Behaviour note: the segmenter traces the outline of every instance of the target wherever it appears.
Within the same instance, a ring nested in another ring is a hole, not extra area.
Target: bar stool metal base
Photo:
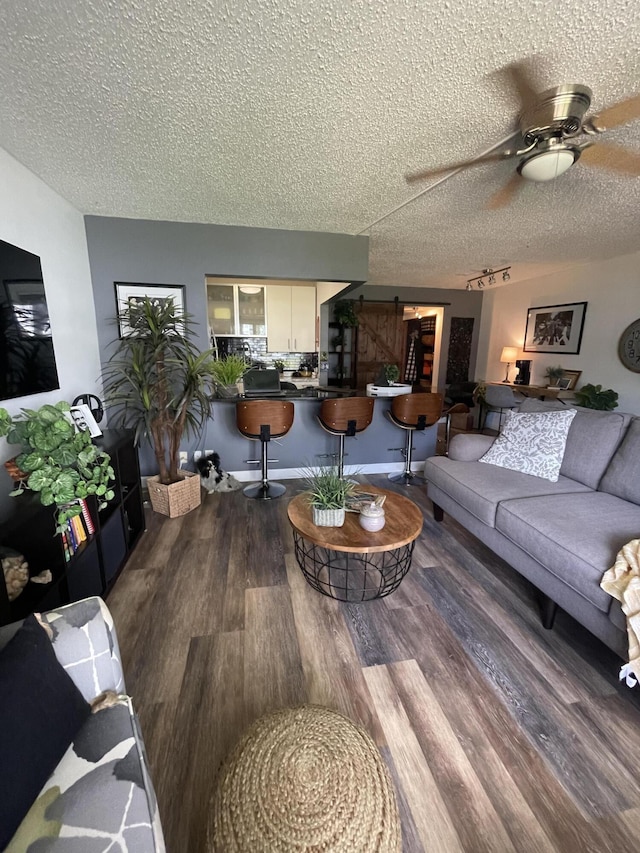
[[[243,489],[243,494],[248,498],[259,500],[270,500],[282,496],[286,491],[286,487],[279,483],[266,482],[266,483],[261,482],[257,484],[251,484]]]
[[[400,475],[390,474],[388,476],[389,481],[403,485],[425,485],[426,480],[421,476],[409,471],[403,471]]]

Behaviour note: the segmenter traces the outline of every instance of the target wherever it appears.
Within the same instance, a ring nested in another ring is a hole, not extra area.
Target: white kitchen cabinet
[[[266,287],[267,297],[267,348],[269,352],[313,352],[316,348],[316,298],[315,287],[297,286],[274,286]]]

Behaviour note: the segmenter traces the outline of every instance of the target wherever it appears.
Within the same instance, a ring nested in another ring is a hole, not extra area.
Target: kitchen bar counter
[[[282,399],[291,399],[295,407],[294,423],[289,433],[281,439],[271,440],[268,453],[269,461],[270,477],[274,480],[301,476],[301,469],[332,464],[331,454],[338,452],[338,438],[327,433],[320,425],[317,419],[321,403],[321,389],[312,389],[320,391],[318,395],[303,394],[299,397],[282,396]],[[392,424],[385,414],[391,407],[391,399],[375,398],[373,422],[365,431],[345,441],[345,473],[367,473],[402,472],[404,458],[398,448],[404,447],[406,432]],[[195,449],[213,449],[220,455],[222,467],[243,481],[260,479],[260,442],[246,439],[239,432],[236,425],[236,398],[214,400],[213,414],[201,439],[195,445],[188,448],[190,461]],[[414,461],[416,470],[422,467],[419,463],[436,452],[437,425],[414,434]],[[324,394],[333,397],[355,394],[344,389],[327,389]]]

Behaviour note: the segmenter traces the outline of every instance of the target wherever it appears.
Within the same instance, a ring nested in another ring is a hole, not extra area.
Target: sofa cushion
[[[89,707],[73,682],[56,659],[51,643],[45,631],[31,614],[0,654],[0,759],[2,769],[0,773],[0,849],[4,849],[48,778],[67,749],[73,737],[89,714]]]
[[[561,468],[561,474],[583,483],[591,488],[596,489],[631,420],[631,416],[625,413],[597,411],[580,407],[571,407],[576,411],[576,415],[570,427]],[[559,400],[542,400],[528,398],[519,407],[520,412],[535,412],[565,409],[568,407]]]
[[[596,489],[627,429],[631,416],[624,413],[608,412],[576,408],[576,415],[570,427],[560,474],[583,483],[591,488]]]
[[[116,705],[93,714],[87,719],[51,776],[47,780],[14,839],[17,849],[26,849],[37,840],[37,853],[88,853],[107,850],[164,851],[154,791],[147,772],[145,755],[129,699],[123,696]]]
[[[480,458],[480,462],[487,463],[546,479],[556,483],[558,479],[568,433],[572,421],[576,414],[574,410],[533,413],[520,413],[506,412],[504,429],[489,450]]]
[[[634,418],[631,422],[622,443],[616,452],[599,486],[600,490],[640,505],[640,418]]]
[[[608,613],[613,599],[599,587],[603,573],[614,564],[616,555],[623,545],[638,535],[640,528],[640,507],[603,492],[588,491],[574,494],[570,501],[560,494],[507,501],[499,506],[496,516],[496,529],[517,545],[559,579],[602,611]]]
[[[480,462],[455,461],[445,457],[430,457],[425,464],[424,474],[428,483],[433,483],[479,520],[491,527],[495,526],[496,511],[501,501],[524,497],[592,491],[585,486],[562,476],[555,482]]]

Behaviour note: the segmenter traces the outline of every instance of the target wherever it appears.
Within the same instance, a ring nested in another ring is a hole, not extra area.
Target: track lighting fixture
[[[495,270],[488,268],[482,270],[482,275],[472,278],[467,281],[466,290],[470,291],[474,289],[474,284],[477,284],[477,288],[482,291],[485,287],[485,278],[490,286],[496,284],[496,274],[502,273],[502,279],[504,283],[510,280],[509,270],[512,268],[509,266]]]

